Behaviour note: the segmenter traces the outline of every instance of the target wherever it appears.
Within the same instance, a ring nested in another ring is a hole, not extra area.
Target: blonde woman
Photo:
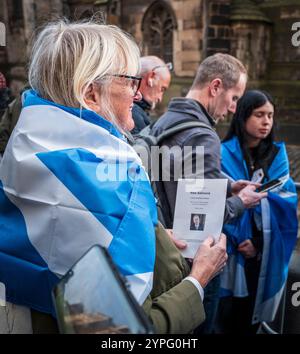
[[[17,125],[10,139],[2,162],[0,175],[1,181],[0,281],[6,285],[8,301],[31,308],[32,317],[43,314],[54,315],[51,299],[51,290],[58,280],[87,249],[96,243],[107,247],[119,271],[127,278],[134,296],[144,309],[154,325],[155,331],[162,333],[187,333],[203,321],[202,292],[205,285],[224,265],[227,256],[224,236],[214,247],[210,238],[199,249],[190,275],[186,264],[163,229],[158,225],[155,201],[147,176],[136,153],[126,142],[124,132],[133,128],[132,112],[133,100],[141,97],[139,90],[139,49],[129,36],[116,27],[90,23],[69,23],[60,21],[48,25],[41,31],[33,47],[29,73],[29,81],[32,89],[23,94],[23,108]],[[39,327],[32,331],[42,331]]]

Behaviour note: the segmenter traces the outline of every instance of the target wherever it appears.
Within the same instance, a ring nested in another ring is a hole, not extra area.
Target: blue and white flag
[[[295,186],[289,175],[289,163],[284,143],[275,143],[279,150],[267,172],[271,179],[281,178],[285,180],[284,184],[268,193],[268,197],[261,200],[260,205],[253,209],[246,210],[241,217],[224,226],[224,232],[228,238],[228,250],[229,258],[227,264],[221,276],[221,296],[227,296],[246,297],[248,293],[244,269],[244,258],[236,249],[237,245],[247,239],[252,239],[252,222],[254,218],[257,228],[263,232],[263,251],[254,311],[252,319],[252,323],[264,321],[270,322],[274,319],[284,288],[288,273],[288,264],[296,241],[298,228],[297,213],[297,196]],[[244,179],[249,180],[249,175],[238,140],[235,136],[222,144],[222,171],[234,180]]]
[[[152,288],[153,273],[155,258],[155,227],[157,223],[156,205],[148,178],[137,154],[126,142],[118,130],[109,122],[92,111],[75,109],[61,106],[40,98],[33,90],[24,92],[22,113],[7,146],[0,168],[0,282],[5,283],[7,300],[13,303],[28,306],[42,312],[53,313],[51,298],[51,290],[63,274],[93,245],[97,244],[107,247],[120,272],[126,277],[138,302],[142,304]]]

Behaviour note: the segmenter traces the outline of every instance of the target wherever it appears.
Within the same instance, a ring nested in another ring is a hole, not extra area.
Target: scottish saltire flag
[[[7,146],[0,168],[0,282],[5,283],[7,300],[13,303],[28,306],[37,310],[52,313],[51,289],[61,276],[93,245],[98,244],[107,247],[120,272],[126,277],[137,300],[142,304],[151,290],[155,257],[155,227],[157,222],[156,205],[148,178],[135,151],[128,145],[118,130],[110,123],[92,111],[75,109],[57,105],[41,98],[33,90],[24,92],[22,113]]]
[[[246,280],[244,270],[244,257],[236,249],[237,245],[247,239],[251,239],[252,235],[251,220],[255,220],[257,228],[263,231],[263,251],[256,300],[252,322],[270,321],[274,319],[284,288],[288,273],[288,264],[296,241],[298,228],[297,213],[297,196],[295,186],[289,175],[289,163],[284,143],[276,143],[279,150],[268,171],[270,179],[283,178],[286,183],[268,193],[268,197],[263,199],[256,208],[245,211],[242,217],[224,226],[224,232],[228,237],[228,250],[229,258],[225,269],[221,276],[221,296],[230,296],[243,297],[248,295]],[[234,180],[245,179],[249,180],[247,168],[242,156],[242,152],[237,138],[235,137],[222,144],[222,171]]]

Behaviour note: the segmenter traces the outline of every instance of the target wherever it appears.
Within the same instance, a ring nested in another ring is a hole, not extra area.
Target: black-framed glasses
[[[124,78],[131,80],[131,87],[133,91],[134,95],[135,96],[136,96],[140,87],[141,83],[142,77],[132,76],[128,75],[116,74],[111,76],[115,77]]]

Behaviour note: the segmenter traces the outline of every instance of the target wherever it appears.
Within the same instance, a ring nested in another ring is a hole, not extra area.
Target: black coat
[[[151,123],[149,115],[149,112],[151,108],[150,104],[143,99],[141,101],[135,102],[132,110],[132,114],[135,125],[134,129],[131,132],[132,135],[137,135],[140,131]]]

